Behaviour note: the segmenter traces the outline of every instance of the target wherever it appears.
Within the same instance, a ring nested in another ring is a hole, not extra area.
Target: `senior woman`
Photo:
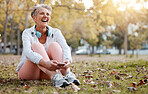
[[[23,51],[21,59],[16,71],[18,71],[18,78],[21,79],[32,80],[36,80],[43,79],[52,80],[53,85],[56,87],[63,87],[67,86],[72,83],[74,83],[77,85],[81,84],[80,83],[78,79],[76,79],[75,75],[71,72],[69,67],[71,62],[72,62],[71,53],[70,49],[66,42],[66,41],[61,32],[59,29],[53,28],[49,26],[48,25],[49,22],[51,18],[51,14],[52,8],[48,5],[42,4],[38,4],[40,5],[34,6],[32,13],[31,11],[31,16],[33,19],[35,23],[36,24],[32,27],[24,30],[22,35],[23,47]]]

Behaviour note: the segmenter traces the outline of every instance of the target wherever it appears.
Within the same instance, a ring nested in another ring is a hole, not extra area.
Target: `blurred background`
[[[53,9],[50,23],[48,24],[53,27],[60,29],[65,37],[69,46],[70,46],[73,55],[86,54],[123,54],[127,55],[128,54],[139,54],[144,55],[148,54],[148,0],[0,0],[0,54],[11,54],[20,55],[22,52],[22,43],[21,36],[24,29],[31,27],[35,24],[32,19],[30,15],[33,6],[37,4],[46,4],[51,5]]]

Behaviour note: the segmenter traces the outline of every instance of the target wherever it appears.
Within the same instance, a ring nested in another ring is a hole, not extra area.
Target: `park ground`
[[[135,56],[129,55],[125,56],[121,55],[93,55],[89,56],[83,55],[78,55],[72,56],[73,58],[73,62],[71,65],[71,71],[75,73],[77,77],[80,80],[81,84],[80,86],[79,84],[79,88],[76,88],[71,85],[65,88],[57,88],[53,87],[51,82],[46,80],[34,80],[36,81],[30,80],[31,81],[21,80],[17,79],[17,72],[15,72],[17,66],[21,57],[20,56],[12,55],[0,55],[0,94],[21,94],[25,93],[38,94],[86,94],[116,94],[134,94],[132,93],[139,94],[148,94],[148,55],[143,55]]]

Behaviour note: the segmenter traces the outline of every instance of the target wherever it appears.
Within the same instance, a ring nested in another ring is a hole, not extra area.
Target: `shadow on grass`
[[[17,78],[7,78],[9,79],[5,78],[0,78],[0,86],[5,87],[13,85],[13,87],[18,87],[22,86],[23,88],[24,85],[33,86],[39,86],[43,85],[48,86],[52,86],[52,85],[51,81],[47,80],[21,80]]]

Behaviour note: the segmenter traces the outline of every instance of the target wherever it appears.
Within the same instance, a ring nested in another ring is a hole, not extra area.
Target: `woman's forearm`
[[[39,65],[45,67],[43,68],[49,69],[46,67],[49,67],[49,63],[47,66],[47,64],[42,58],[39,62]]]

